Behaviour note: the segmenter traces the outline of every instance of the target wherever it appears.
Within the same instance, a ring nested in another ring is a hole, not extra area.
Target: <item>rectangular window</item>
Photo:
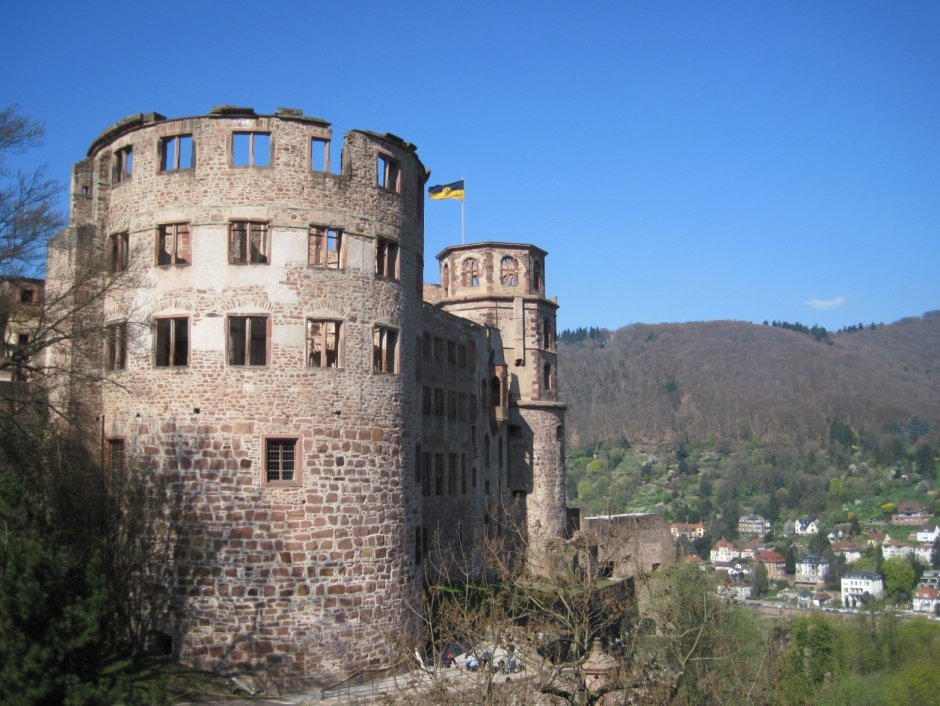
[[[457,454],[450,454],[448,459],[449,461],[448,484],[447,482],[448,487],[447,491],[449,495],[455,495],[457,492],[457,484],[458,466],[457,461],[458,457]]]
[[[467,457],[465,453],[461,455],[461,493],[466,495],[467,491]]]
[[[120,322],[107,325],[107,337],[106,368],[109,370],[121,370],[126,368],[127,346],[127,322]]]
[[[452,364],[456,363],[457,358],[456,347],[456,343],[453,341],[447,341],[447,352],[448,362]]]
[[[192,169],[194,165],[194,145],[191,133],[163,138],[160,143],[160,157],[161,171],[167,172]]]
[[[20,302],[26,304],[33,304],[37,303],[38,298],[36,289],[31,288],[23,288],[20,292]]]
[[[295,480],[297,439],[265,439],[265,463],[266,479],[268,483],[279,482],[289,482]]]
[[[388,155],[382,154],[378,154],[376,163],[377,167],[377,186],[396,192],[400,192],[400,167],[399,163]]]
[[[466,421],[467,415],[467,394],[462,392],[458,394],[457,406],[458,405],[457,413],[459,421]]]
[[[179,367],[188,365],[189,341],[188,343],[189,321],[188,317],[178,317],[174,318],[164,318],[155,320],[155,337],[154,364],[158,367]]]
[[[432,357],[432,340],[429,334],[425,333],[423,337],[423,358],[429,361]]]
[[[432,391],[430,387],[424,385],[422,392],[422,411],[424,415],[430,415],[432,412]]]
[[[342,355],[341,343],[342,327],[340,321],[308,319],[306,335],[307,345],[307,366],[321,368],[342,368]]]
[[[443,339],[435,338],[433,343],[434,347],[434,356],[435,360],[443,362],[444,358],[444,349],[445,347]]]
[[[111,273],[118,273],[128,270],[129,259],[128,255],[129,241],[129,232],[123,232],[121,233],[115,233],[110,236],[110,255]]]
[[[467,367],[467,348],[464,344],[459,344],[457,351],[457,362],[459,367],[463,368]]]
[[[422,495],[428,497],[431,493],[431,481],[432,459],[432,455],[429,451],[422,454],[422,466],[423,470],[422,479]]]
[[[447,402],[448,418],[454,421],[457,417],[457,393],[452,390],[447,390]]]
[[[232,138],[232,165],[236,167],[270,167],[271,134],[267,132],[234,132]]]
[[[131,177],[133,169],[133,150],[132,146],[126,146],[116,151],[113,156],[112,165],[112,183],[117,183],[125,181]]]
[[[229,247],[229,263],[234,264],[269,264],[269,249],[268,224],[264,222],[246,221],[235,221],[230,224]]]
[[[444,390],[435,387],[434,394],[434,415],[443,417],[445,409],[444,402]]]
[[[234,366],[263,366],[267,364],[268,317],[262,316],[230,316],[228,320],[228,364]]]
[[[397,373],[396,364],[397,330],[382,326],[374,326],[373,331],[373,372],[380,373]]]
[[[328,139],[315,137],[311,139],[311,171],[330,173],[330,142]]]
[[[158,266],[177,265],[186,265],[191,264],[191,245],[189,224],[169,224],[158,226],[156,262]]]
[[[444,453],[437,453],[435,456],[435,495],[442,495],[443,491],[445,468]]]
[[[112,475],[123,473],[126,466],[126,453],[125,440],[120,438],[109,438],[107,441],[107,449],[106,468],[110,471]]]
[[[396,280],[399,278],[398,265],[399,244],[383,238],[376,238],[376,249],[375,272],[378,276]]]
[[[311,226],[309,230],[308,243],[308,265],[337,269],[341,269],[343,265],[341,256],[342,250],[342,230],[323,226]]]

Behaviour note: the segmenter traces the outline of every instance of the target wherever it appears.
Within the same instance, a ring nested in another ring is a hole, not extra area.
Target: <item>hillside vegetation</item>
[[[852,429],[875,434],[906,424],[913,416],[925,421],[930,429],[940,429],[940,310],[887,325],[853,327],[850,331],[819,336],[793,325],[765,325],[728,321],[628,326],[613,332],[592,329],[559,341],[560,393],[569,406],[567,421],[569,442],[576,447],[605,442],[668,444],[690,439],[765,439],[783,435],[800,440],[827,438],[832,420],[839,420]]]

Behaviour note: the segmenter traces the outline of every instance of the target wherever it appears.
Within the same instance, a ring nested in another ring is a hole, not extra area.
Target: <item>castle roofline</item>
[[[531,250],[544,257],[548,255],[548,252],[532,244],[491,241],[482,241],[478,242],[449,246],[436,255],[436,259],[441,260],[449,254],[453,252],[457,252],[467,250],[477,250],[483,248],[507,248]]]
[[[322,127],[330,127],[331,123],[321,118],[304,115],[302,110],[293,108],[277,108],[273,114],[258,114],[252,107],[242,107],[231,105],[212,106],[209,113],[204,115],[192,115],[169,118],[157,112],[139,113],[133,114],[118,121],[102,131],[89,148],[87,156],[92,156],[102,145],[112,141],[118,137],[134,130],[170,120],[174,121],[198,119],[227,118],[275,118],[283,120],[309,123],[318,125]]]

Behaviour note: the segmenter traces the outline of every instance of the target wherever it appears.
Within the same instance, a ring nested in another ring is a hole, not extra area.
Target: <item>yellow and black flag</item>
[[[460,180],[449,184],[429,187],[428,192],[430,200],[454,199],[464,201],[464,181]]]

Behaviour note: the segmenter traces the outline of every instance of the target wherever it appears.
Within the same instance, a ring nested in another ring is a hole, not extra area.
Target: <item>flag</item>
[[[428,193],[431,200],[454,199],[464,201],[464,181],[460,180],[446,185],[441,185],[429,187]]]

